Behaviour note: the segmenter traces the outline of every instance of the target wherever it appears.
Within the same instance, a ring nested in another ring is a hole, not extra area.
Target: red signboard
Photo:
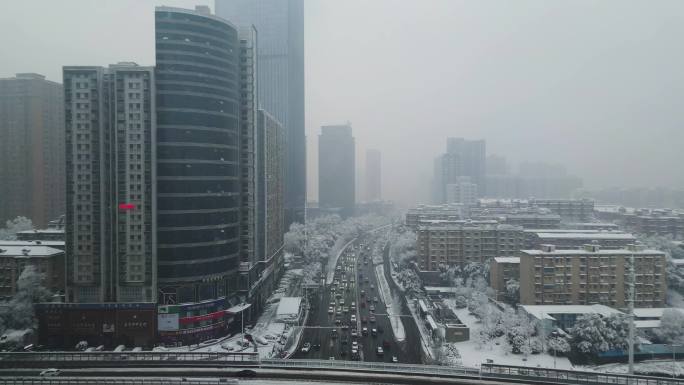
[[[122,210],[130,210],[135,209],[135,204],[129,203],[120,203],[119,205],[119,209]]]
[[[183,325],[186,324],[198,322],[203,321],[218,319],[223,317],[225,313],[224,311],[219,311],[217,312],[201,315],[189,317],[184,317],[179,319],[179,323]]]

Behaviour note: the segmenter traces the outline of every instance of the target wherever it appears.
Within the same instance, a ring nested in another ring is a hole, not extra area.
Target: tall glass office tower
[[[159,302],[166,305],[193,304],[186,308],[174,308],[173,312],[180,312],[181,328],[191,329],[179,334],[206,333],[223,328],[223,310],[239,301],[231,296],[237,292],[240,242],[239,237],[240,211],[238,93],[239,68],[238,63],[239,45],[237,29],[230,23],[209,13],[208,9],[199,7],[196,11],[158,6],[155,13],[158,132],[158,260]],[[198,314],[203,314],[202,319],[195,319]]]
[[[285,127],[285,193],[286,227],[293,222],[303,222],[306,199],[306,164],[304,88],[304,11],[303,0],[216,0],[216,14],[238,25],[254,25],[258,33],[258,94],[260,106],[276,118]]]

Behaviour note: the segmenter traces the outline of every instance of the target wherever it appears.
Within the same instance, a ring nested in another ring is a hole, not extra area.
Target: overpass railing
[[[138,362],[146,363],[157,362],[169,362],[189,363],[196,362],[212,362],[226,364],[258,364],[259,360],[258,353],[251,352],[140,352],[0,352],[0,364],[6,365],[14,363],[52,362],[50,363],[85,362]]]
[[[406,364],[398,364],[378,362],[349,361],[343,360],[321,360],[289,359],[285,360],[277,359],[270,359],[268,360],[261,360],[261,367],[280,368],[300,368],[323,369],[331,369],[367,371],[412,373],[417,374],[436,374],[448,376],[478,376],[479,372],[477,369],[460,366],[440,366],[428,365]]]
[[[493,364],[481,364],[481,374],[482,378],[509,379],[528,380],[534,382],[549,384],[595,384],[599,385],[608,384],[641,385],[680,385],[684,384],[684,380],[680,379],[661,377],[605,373],[567,370],[512,366]]]

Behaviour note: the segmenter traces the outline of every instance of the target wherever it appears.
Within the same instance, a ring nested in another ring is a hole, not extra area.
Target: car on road
[[[342,307],[340,306],[337,307],[337,312],[340,313],[342,313]]]
[[[336,318],[335,323],[336,325],[340,325],[341,324],[341,320],[340,318]]]
[[[348,324],[342,324],[341,326],[342,330],[348,330],[349,326]]]
[[[363,289],[360,294],[361,296],[365,296],[365,292]]]
[[[354,323],[357,321],[356,316],[357,315],[353,314],[351,316],[351,322]]]
[[[359,346],[357,341],[353,341],[352,344],[352,348],[354,349],[358,349],[358,345]]]
[[[371,290],[374,290],[375,288],[374,284],[371,284],[370,286]]]
[[[361,305],[362,308],[365,308],[366,306],[366,302],[362,302]]]
[[[362,323],[366,323],[368,322],[368,318],[366,316],[362,316],[361,321]]]
[[[342,345],[346,345],[348,342],[347,338],[345,337],[341,339],[341,343]]]
[[[364,327],[362,329],[362,334],[363,336],[367,336],[368,334],[368,328]]]
[[[351,334],[352,337],[354,338],[358,337],[358,333],[356,328],[353,328]]]
[[[328,314],[332,314],[334,313],[334,309],[331,305],[328,310]]]
[[[375,307],[374,305],[370,305],[370,308],[369,308],[371,312],[374,312],[375,311]]]
[[[306,342],[301,349],[301,352],[304,353],[308,353],[310,351],[311,347],[311,343],[307,342]]]
[[[331,338],[336,339],[338,335],[337,330],[338,329],[332,329],[331,332]]]
[[[321,347],[321,345],[319,344],[314,344],[313,346],[314,350],[319,351]]]
[[[373,302],[377,303],[378,301],[378,297],[376,296],[373,297]]]
[[[369,320],[371,323],[375,323],[376,321],[376,317],[373,315],[371,315],[369,319]]]
[[[372,336],[376,336],[377,334],[377,330],[376,328],[372,328],[371,331]]]
[[[45,377],[54,376],[58,376],[61,372],[61,370],[59,369],[53,368],[49,368],[51,369],[47,369],[40,372],[40,376]]]
[[[392,362],[394,363],[398,363],[398,358],[396,356],[392,356]]]
[[[382,347],[380,346],[378,346],[376,352],[378,353],[376,354],[380,356],[384,355],[384,351]]]

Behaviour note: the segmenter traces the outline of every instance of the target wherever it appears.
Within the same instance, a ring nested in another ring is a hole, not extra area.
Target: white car
[[[384,353],[383,348],[380,346],[378,346],[377,349],[377,355],[383,355]]]
[[[57,376],[61,373],[60,369],[52,368],[48,369],[47,369],[40,372],[40,376],[46,377],[51,376]]]
[[[334,313],[334,309],[331,305],[328,310],[328,314],[332,314]]]
[[[311,347],[311,344],[308,342],[306,342],[301,349],[301,352],[304,353],[308,353]]]
[[[394,363],[398,363],[398,358],[396,356],[392,356],[392,362]]]

